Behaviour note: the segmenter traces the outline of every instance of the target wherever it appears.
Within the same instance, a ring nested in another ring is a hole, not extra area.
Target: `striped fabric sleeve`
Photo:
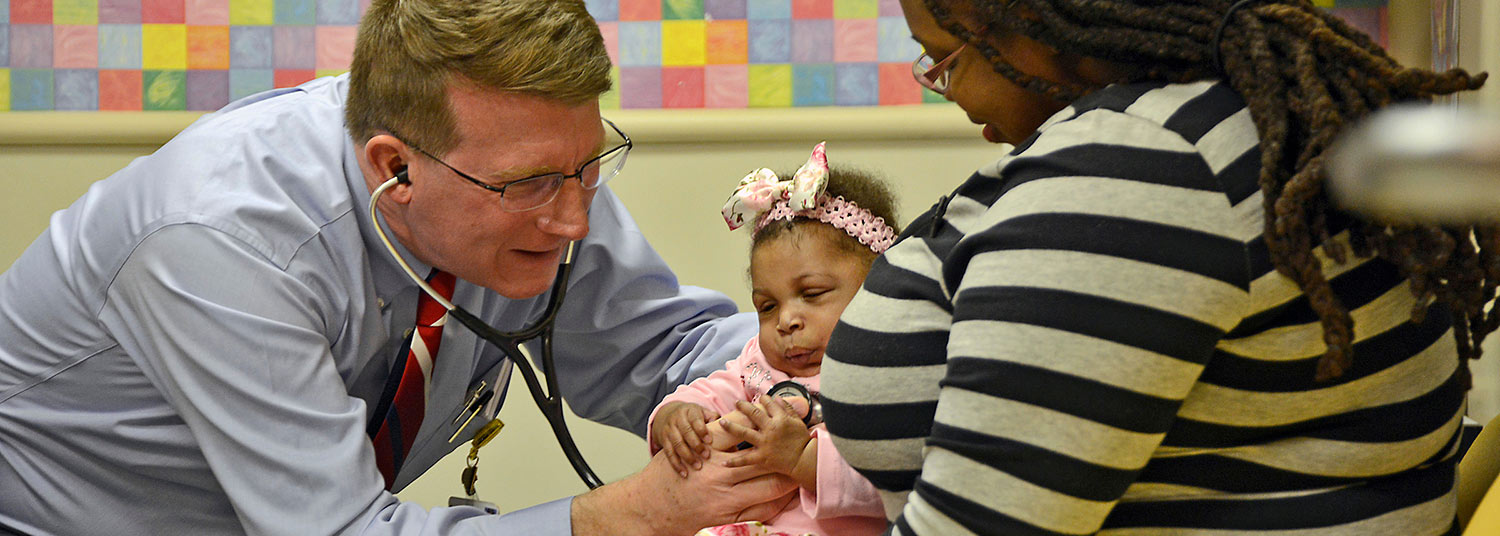
[[[1109,109],[1094,109],[1048,127],[1021,152],[981,172],[1001,178],[1007,192],[991,205],[961,196],[953,200],[945,219],[965,235],[944,261],[939,283],[953,291],[953,319],[936,411],[918,482],[892,531],[899,534],[1087,534],[1096,531],[1160,443],[1218,340],[1242,318],[1248,305],[1243,223],[1236,221],[1211,166],[1195,145],[1158,122]]]

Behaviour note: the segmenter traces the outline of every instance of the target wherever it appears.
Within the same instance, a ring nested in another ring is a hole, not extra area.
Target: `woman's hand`
[[[725,463],[731,467],[738,467],[754,465],[776,473],[790,476],[797,472],[798,465],[811,439],[808,428],[797,415],[797,411],[789,401],[779,398],[764,397],[756,403],[736,402],[736,409],[749,420],[750,427],[727,418],[720,421],[725,431],[753,446]]]
[[[665,455],[671,466],[681,477],[686,477],[689,469],[698,470],[710,455],[708,422],[714,421],[720,416],[713,410],[694,404],[682,402],[671,402],[661,408],[657,413],[656,418],[652,425],[651,437]]]

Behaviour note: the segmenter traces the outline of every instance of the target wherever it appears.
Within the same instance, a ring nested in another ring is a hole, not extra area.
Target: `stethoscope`
[[[536,405],[546,418],[565,455],[579,476],[591,490],[604,484],[587,464],[571,435],[565,422],[561,395],[557,384],[552,349],[553,329],[558,310],[564,298],[575,252],[576,242],[570,242],[560,263],[547,306],[542,317],[533,326],[511,332],[499,331],[446,299],[417,274],[398,252],[380,224],[377,211],[377,201],[389,187],[410,182],[404,169],[373,191],[369,205],[370,216],[377,234],[392,256],[407,274],[425,293],[444,307],[451,318],[458,321],[478,336],[502,350],[521,373]],[[540,339],[541,369],[546,377],[547,391],[543,390],[531,363],[520,349],[520,344],[531,339]]]
[[[810,427],[823,422],[823,413],[819,396],[800,383],[789,380],[784,380],[772,386],[768,391],[768,396],[773,398],[788,397],[799,397],[805,399],[808,403],[808,414],[803,417],[803,423]]]
[[[819,396],[800,383],[790,380],[783,380],[773,385],[768,391],[766,396],[770,398],[790,398],[799,397],[805,399],[808,403],[808,413],[801,419],[808,428],[823,422],[821,402]],[[753,447],[748,441],[743,441],[734,446],[734,450],[743,450]]]

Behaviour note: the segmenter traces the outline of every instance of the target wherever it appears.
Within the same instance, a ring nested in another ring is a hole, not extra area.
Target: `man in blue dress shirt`
[[[375,0],[361,25],[351,74],[248,97],[196,122],[157,151],[100,182],[61,213],[0,280],[0,531],[33,534],[670,534],[773,512],[795,487],[781,478],[710,464],[683,479],[658,458],[637,474],[585,494],[497,517],[466,507],[428,509],[396,500],[378,472],[366,428],[414,321],[418,291],[380,241],[375,227],[382,224],[419,275],[438,268],[459,277],[453,301],[504,331],[536,321],[565,245],[580,240],[568,298],[556,323],[558,377],[572,408],[586,418],[642,433],[650,408],[675,386],[717,369],[756,331],[755,321],[718,293],[679,285],[608,187],[586,188],[578,176],[521,181],[554,172],[572,176],[612,149],[613,128],[601,120],[596,98],[609,88],[609,61],[597,27],[578,0]],[[430,380],[426,416],[392,488],[399,489],[473,434],[453,421],[476,384],[506,376],[510,366],[499,351],[459,325],[445,329]],[[695,499],[709,494],[736,497],[744,511],[706,511]],[[405,173],[379,200],[380,223],[366,210],[375,187]]]

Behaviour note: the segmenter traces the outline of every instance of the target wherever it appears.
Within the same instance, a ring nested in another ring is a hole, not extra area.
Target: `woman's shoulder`
[[[1132,119],[1143,120],[1179,134],[1190,143],[1195,143],[1220,124],[1240,114],[1247,109],[1244,99],[1226,83],[1214,78],[1184,83],[1169,83],[1160,81],[1114,84],[1081,98],[1051,120],[1049,125],[1074,120],[1094,112],[1112,112]]]
[[[1256,156],[1260,137],[1242,99],[1229,86],[1214,80],[1177,84],[1157,82],[1113,85],[1080,99],[1051,118],[1009,156],[980,171],[981,175],[1001,178],[1007,190],[1037,179],[1064,178],[1075,181],[1085,180],[1122,179],[1139,184],[1216,191],[1227,194],[1235,205],[1255,190],[1259,160]]]

